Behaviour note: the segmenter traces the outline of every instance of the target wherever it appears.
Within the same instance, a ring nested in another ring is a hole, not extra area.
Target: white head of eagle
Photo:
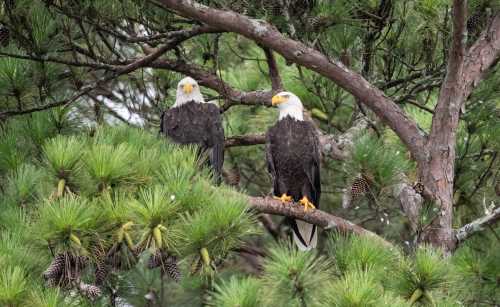
[[[278,106],[279,112],[279,120],[286,118],[288,116],[296,120],[303,121],[303,106],[300,99],[297,96],[290,92],[281,92],[272,97],[272,106]]]
[[[200,88],[198,84],[194,79],[190,77],[186,77],[179,82],[177,88],[175,105],[174,103],[173,107],[177,107],[182,105],[188,102],[193,101],[199,103],[205,103],[204,99],[200,91]]]

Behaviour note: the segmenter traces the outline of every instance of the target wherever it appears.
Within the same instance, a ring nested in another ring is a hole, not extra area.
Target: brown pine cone
[[[176,282],[179,282],[181,278],[181,273],[178,267],[177,262],[177,257],[175,256],[168,256],[163,263],[161,267],[161,271],[165,274],[171,278]]]
[[[45,271],[43,274],[43,278],[47,281],[52,280],[58,280],[62,274],[65,268],[66,259],[65,254],[61,253],[56,255],[49,266]]]
[[[369,190],[369,183],[367,179],[363,176],[358,176],[360,177],[355,178],[351,186],[351,195],[353,200],[364,196]]]
[[[82,282],[80,282],[79,287],[79,289],[83,295],[84,295],[91,300],[94,300],[102,295],[102,292],[100,288],[96,286],[91,284],[87,284]]]

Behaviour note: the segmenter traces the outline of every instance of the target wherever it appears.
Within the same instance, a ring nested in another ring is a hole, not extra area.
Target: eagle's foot
[[[273,196],[273,198],[274,198],[281,201],[283,203],[291,202],[293,200],[291,196],[288,196],[285,192],[281,197]]]
[[[310,202],[308,198],[305,195],[303,198],[299,200],[299,202],[303,207],[304,205],[304,211],[308,211],[309,208],[314,209],[316,209],[315,208],[314,204]]]

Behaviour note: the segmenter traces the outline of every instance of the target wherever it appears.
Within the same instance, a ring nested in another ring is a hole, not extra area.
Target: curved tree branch
[[[196,79],[200,85],[205,86],[214,90],[224,97],[241,105],[256,105],[271,106],[271,99],[273,95],[273,91],[262,90],[246,92],[240,91],[231,86],[216,75],[204,69],[198,65],[187,63],[181,60],[161,59],[150,64],[149,67],[171,70],[182,73]],[[230,104],[222,106],[223,112],[235,104]]]
[[[194,19],[216,27],[243,35],[279,53],[288,60],[317,72],[333,81],[368,106],[380,118],[394,130],[410,150],[413,156],[418,160],[424,160],[425,156],[422,150],[425,143],[425,136],[414,121],[407,117],[400,107],[384,95],[384,93],[372,85],[361,76],[345,67],[341,62],[331,59],[314,49],[294,40],[285,37],[271,25],[264,21],[252,19],[234,12],[215,9],[206,6],[194,1],[182,0],[159,0],[161,4],[168,9],[172,9],[182,16]]]
[[[269,72],[272,88],[274,92],[277,92],[283,89],[283,86],[281,78],[279,74],[279,70],[274,56],[273,51],[268,48],[264,47],[263,49],[267,60]]]
[[[299,219],[326,229],[335,229],[342,232],[355,234],[369,237],[377,240],[381,243],[391,248],[392,244],[376,234],[342,218],[338,217],[317,209],[305,211],[302,206],[292,203],[288,203],[284,204],[280,201],[269,197],[248,197],[249,206],[254,209],[260,212],[265,213],[284,216],[296,219]]]

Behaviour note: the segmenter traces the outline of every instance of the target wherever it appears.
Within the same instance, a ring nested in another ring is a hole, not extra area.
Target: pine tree
[[[373,238],[321,230],[318,250],[302,254],[284,241],[290,231],[282,217],[257,214],[248,209],[248,196],[268,195],[271,187],[261,135],[276,121],[276,111],[267,108],[269,100],[259,100],[271,87],[268,56],[255,41],[230,33],[205,33],[199,21],[181,16],[153,2],[125,0],[71,1],[3,1],[0,10],[0,252],[0,306],[106,306],[113,303],[140,306],[499,306],[498,224],[493,223],[462,243],[449,256],[418,241],[441,214],[437,203],[425,200],[414,221],[417,228],[408,227],[410,217],[400,210],[402,185],[410,190],[412,199],[425,198],[432,192],[421,177],[421,169],[398,136],[361,101],[329,79],[273,52],[284,89],[298,95],[324,138],[335,140],[343,154],[331,159],[334,148],[325,148],[321,169],[322,193],[320,210],[343,217],[391,241],[390,247]],[[414,120],[422,134],[429,133],[448,59],[452,29],[449,1],[288,1],[201,0],[202,4],[251,16],[256,24],[269,22],[287,36],[358,72],[398,105],[408,118]],[[459,228],[498,207],[500,134],[498,98],[500,71],[490,71],[469,96],[459,122],[453,180],[453,228]],[[172,144],[157,133],[161,111],[174,104],[176,84],[185,74],[199,78],[204,98],[217,101],[223,109],[226,138],[250,134],[256,146],[227,146],[225,166],[226,184],[213,186],[210,172],[198,163],[197,148]],[[497,1],[468,1],[468,48],[499,10]],[[122,69],[164,46],[173,46],[154,60],[124,74]],[[342,189],[352,197],[353,206],[341,208]],[[357,130],[360,117],[370,122]]]

